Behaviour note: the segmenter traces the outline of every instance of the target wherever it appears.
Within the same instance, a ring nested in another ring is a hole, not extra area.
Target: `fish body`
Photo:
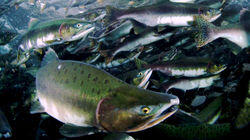
[[[220,15],[220,10],[213,9],[205,6],[195,4],[183,3],[171,3],[166,2],[168,3],[164,3],[147,6],[135,8],[131,8],[126,10],[122,10],[113,8],[114,7],[107,6],[107,19],[110,20],[131,19],[133,19],[148,26],[154,27],[159,25],[164,26],[168,25],[169,26],[179,27],[180,26],[188,26],[192,25],[195,16],[201,15],[205,18],[211,22],[217,19]]]
[[[183,58],[179,60],[174,60],[165,62],[161,64],[155,64],[147,65],[144,67],[150,68],[154,71],[159,71],[165,74],[172,76],[180,76],[191,77],[195,77],[203,75],[212,74],[217,74],[224,70],[226,67],[223,65],[219,64],[217,65],[213,63],[211,59],[206,58],[192,57],[186,57],[188,58]]]
[[[212,75],[214,76],[200,77],[196,78],[182,79],[175,81],[175,82],[163,84],[163,86],[166,90],[167,91],[172,88],[179,89],[184,91],[200,88],[205,88],[211,86],[214,82],[214,81],[219,79],[221,77],[218,75]]]
[[[236,44],[243,49],[244,48],[248,47],[250,44],[250,30],[249,25],[250,23],[249,16],[247,20],[243,18],[239,24],[232,24],[224,26],[216,26],[211,23],[200,17],[197,17],[196,22],[196,26],[198,30],[198,34],[196,36],[196,41],[197,47],[201,47],[219,38],[223,38],[227,39]],[[250,12],[247,12],[242,15],[246,14],[250,15]]]
[[[43,48],[50,45],[54,45],[76,40],[86,37],[90,32],[94,30],[94,27],[88,22],[83,21],[78,19],[68,18],[64,19],[59,19],[38,23],[31,27],[22,37],[21,42],[19,46],[22,50],[26,51],[32,49],[36,49]]]
[[[104,50],[100,52],[102,55],[106,57],[106,61],[107,63],[113,60],[113,59],[118,53],[126,51],[132,51],[136,49],[141,46],[147,45],[154,42],[158,41],[165,38],[169,38],[173,33],[169,32],[162,34],[157,34],[153,31],[150,31],[146,30],[146,31],[137,36],[127,40],[128,41],[125,41],[120,45],[117,47],[113,49],[108,50]]]
[[[99,37],[97,38],[99,38],[99,42],[113,42],[122,37],[128,35],[133,27],[133,25],[131,21],[129,20],[126,21],[121,24],[121,25],[106,33],[105,33]]]
[[[162,121],[175,112],[175,109],[171,110],[170,108],[180,103],[176,96],[162,94],[132,86],[116,78],[104,71],[87,64],[76,61],[60,60],[56,57],[55,52],[51,49],[46,55],[43,62],[43,67],[38,70],[36,77],[36,87],[38,92],[37,95],[42,106],[49,115],[64,123],[79,127],[93,127],[111,132],[134,132],[146,129],[155,125]],[[51,55],[53,59],[49,59]]]
[[[123,65],[128,63],[139,57],[139,54],[140,56],[141,52],[136,53],[138,52],[133,53],[133,52],[127,57],[129,58],[122,58],[114,60],[106,64],[105,62],[97,64],[96,65],[97,68],[102,68],[102,69],[115,67]]]

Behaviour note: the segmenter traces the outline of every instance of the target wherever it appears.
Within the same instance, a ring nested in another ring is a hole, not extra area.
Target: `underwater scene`
[[[247,139],[249,131],[250,113],[250,85],[249,81],[250,61],[250,0],[245,0],[0,0],[0,139],[55,140],[76,140],[80,139],[95,140],[150,140],[154,139],[193,140],[236,139],[242,138]]]

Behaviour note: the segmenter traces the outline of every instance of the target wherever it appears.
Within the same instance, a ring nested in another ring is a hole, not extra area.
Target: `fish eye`
[[[150,112],[150,108],[145,106],[141,108],[142,113],[145,114],[151,113]]]
[[[81,23],[77,23],[76,26],[76,28],[79,28],[83,26]]]
[[[142,76],[144,74],[141,72],[140,71],[139,76]]]

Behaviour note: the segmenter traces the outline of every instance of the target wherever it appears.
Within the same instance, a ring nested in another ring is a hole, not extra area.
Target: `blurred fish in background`
[[[69,139],[65,137],[77,137],[84,139],[151,139],[158,137],[169,139],[215,139],[238,138],[246,136],[249,128],[249,65],[250,61],[249,52],[249,14],[250,2],[246,0],[1,0],[0,5],[0,109],[0,139]]]

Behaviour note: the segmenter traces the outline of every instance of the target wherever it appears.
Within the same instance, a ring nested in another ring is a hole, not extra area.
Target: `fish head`
[[[150,68],[151,69],[147,69],[139,72],[133,80],[133,84],[138,86],[141,87],[142,87],[146,84],[150,77],[152,73],[152,69]]]
[[[196,18],[195,16],[195,27],[197,31],[194,36],[196,44],[198,48],[201,47],[202,47],[216,39],[216,34],[217,30],[220,30],[216,26],[209,22],[201,16],[197,16]]]
[[[98,124],[104,129],[110,132],[135,132],[147,129],[161,122],[173,114],[178,110],[177,105],[179,104],[179,100],[176,96],[168,94],[164,94],[151,91],[131,86],[120,87],[112,91],[112,96],[102,99],[99,103],[96,112],[96,119]]]
[[[226,69],[227,68],[226,65],[222,64],[216,64],[218,65],[214,64],[213,65],[209,65],[208,68],[209,73],[216,74],[217,74]]]
[[[221,15],[221,10],[219,9],[215,9],[207,7],[200,7],[198,13],[206,20],[210,22],[212,22],[219,18]]]
[[[59,33],[61,38],[66,41],[72,41],[80,39],[85,37],[96,28],[89,22],[84,21],[76,19],[72,19],[72,21],[68,22],[66,22],[62,23],[59,29]]]

